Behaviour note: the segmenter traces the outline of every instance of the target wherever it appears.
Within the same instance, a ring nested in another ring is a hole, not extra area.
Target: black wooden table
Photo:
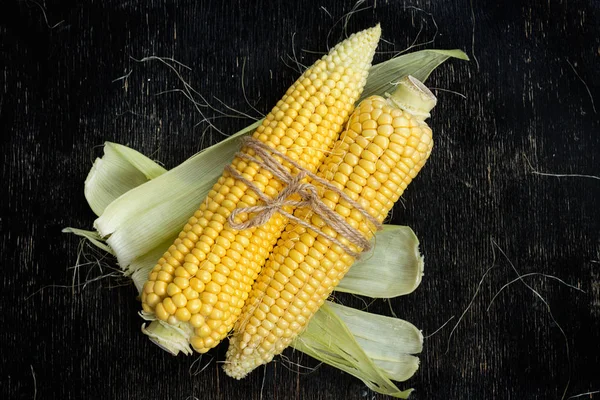
[[[103,273],[83,266],[73,280],[79,240],[60,231],[65,225],[91,229],[94,217],[83,196],[83,181],[104,140],[125,144],[159,160],[170,169],[200,149],[223,138],[214,131],[208,131],[194,105],[175,89],[182,86],[175,73],[159,61],[136,62],[151,55],[172,58],[190,68],[179,67],[183,77],[212,104],[227,113],[226,105],[257,117],[267,112],[298,75],[297,67],[309,64],[344,35],[381,21],[385,40],[378,62],[405,48],[463,48],[472,61],[448,61],[428,81],[440,99],[430,121],[437,141],[430,161],[394,211],[392,222],[411,226],[419,236],[427,272],[417,292],[390,302],[396,314],[420,327],[426,336],[419,372],[400,387],[415,387],[412,399],[528,399],[599,398],[600,383],[600,223],[599,214],[600,176],[600,4],[596,1],[369,1],[357,6],[344,31],[345,16],[354,4],[337,1],[282,2],[146,1],[1,0],[0,9],[0,123],[2,134],[2,208],[0,248],[2,267],[0,399],[383,399],[349,375],[322,365],[310,373],[297,365],[316,367],[314,360],[287,352],[290,363],[280,359],[240,382],[227,378],[220,368],[225,346],[210,353],[214,361],[196,375],[196,357],[171,357],[141,335],[135,289],[122,279],[92,280]],[[243,118],[217,118],[212,123],[228,135],[252,122]],[[390,316],[389,303],[375,300],[369,310]],[[346,296],[343,302],[359,307],[363,300]],[[212,109],[201,109],[208,118],[221,115]]]

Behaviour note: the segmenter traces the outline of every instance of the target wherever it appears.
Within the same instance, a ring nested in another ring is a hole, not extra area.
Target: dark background
[[[2,295],[0,307],[0,398],[21,399],[380,399],[357,379],[324,365],[311,372],[279,359],[240,382],[227,378],[215,361],[224,359],[225,345],[212,352],[214,360],[201,374],[189,374],[196,357],[171,357],[141,335],[135,289],[122,280],[108,278],[72,288],[79,239],[60,233],[65,225],[89,229],[95,219],[83,196],[83,183],[94,157],[101,155],[100,144],[107,140],[129,145],[172,168],[221,135],[204,131],[203,117],[180,92],[160,93],[183,87],[174,73],[158,61],[140,63],[133,60],[153,55],[173,58],[192,69],[178,68],[185,79],[212,104],[225,111],[223,103],[258,117],[245,101],[242,86],[250,103],[261,113],[266,113],[298,75],[292,54],[307,66],[345,35],[340,20],[354,4],[340,1],[232,2],[209,1],[0,1],[0,98],[2,210],[0,243]],[[472,61],[452,60],[438,68],[427,85],[460,93],[437,90],[439,102],[430,121],[437,142],[430,161],[393,213],[393,223],[410,225],[419,236],[427,272],[417,292],[390,302],[395,312],[430,335],[451,318],[449,324],[425,341],[420,371],[400,388],[415,387],[414,399],[560,399],[567,385],[565,398],[600,389],[600,249],[598,207],[600,183],[597,177],[551,177],[535,173],[600,175],[600,120],[600,3],[596,1],[366,1],[348,21],[348,34],[381,21],[385,40],[375,61],[382,61],[415,43],[420,48],[464,49]],[[218,118],[213,124],[228,135],[249,124],[250,119]],[[505,288],[487,310],[495,293],[518,276],[510,263],[522,274],[548,274],[583,290],[577,291],[546,275],[529,275]],[[102,275],[98,268],[81,268],[76,283]],[[288,360],[313,368],[317,362],[287,351]],[[372,303],[369,310],[390,316],[389,304],[380,300]],[[361,299],[339,296],[347,304],[361,306]],[[473,300],[451,339],[450,331]],[[207,118],[221,115],[209,109],[201,109]],[[598,394],[574,398],[600,398]]]

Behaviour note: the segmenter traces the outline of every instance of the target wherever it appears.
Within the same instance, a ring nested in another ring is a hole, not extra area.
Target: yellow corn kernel
[[[191,316],[189,309],[185,308],[180,308],[176,311],[175,316],[179,322],[180,321],[186,322],[190,320]]]
[[[354,261],[352,256],[323,236],[319,236],[313,241],[316,232],[291,222],[286,228],[254,285],[251,294],[234,329],[223,370],[229,375],[239,379],[258,366],[272,360],[273,356],[282,352],[301,331],[348,270]],[[425,163],[432,149],[432,133],[423,118],[435,104],[435,97],[419,82],[403,80],[397,92],[388,99],[374,95],[361,103],[346,125],[347,130],[336,144],[331,155],[325,159],[317,174],[322,177],[332,176],[344,193],[356,200],[380,223],[384,220],[394,203],[402,194],[404,189]],[[373,233],[373,224],[340,196],[326,195],[326,205],[340,214],[348,223],[370,239]],[[319,217],[313,214],[311,222],[326,234],[346,243],[346,239],[340,236]],[[384,157],[395,160],[383,182],[374,167]],[[400,131],[407,128],[410,139],[403,145],[387,139],[391,131]],[[297,250],[292,236],[303,238],[312,244],[306,257]],[[293,215],[304,220],[310,211],[298,208]],[[393,191],[386,186],[387,179],[397,179]],[[316,265],[308,265],[308,257],[320,260]],[[355,252],[363,250],[350,243],[349,248]],[[345,157],[340,157],[341,149],[346,149]],[[340,159],[347,159],[350,163],[340,163]]]

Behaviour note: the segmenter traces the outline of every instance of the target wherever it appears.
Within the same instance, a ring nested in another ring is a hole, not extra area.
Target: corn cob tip
[[[391,102],[392,102],[398,107],[410,113],[416,117],[422,119],[430,118],[430,111],[434,108],[437,103],[437,98],[421,81],[410,75],[404,77],[399,81],[395,91],[391,94],[386,94]]]
[[[259,366],[265,364],[271,360],[266,360],[255,350],[244,352],[243,351],[239,352],[239,341],[235,336],[230,338],[230,345],[226,355],[226,362],[223,366],[224,372],[230,377],[239,380],[245,378],[248,374]],[[270,355],[270,359],[272,359],[274,355]]]
[[[372,60],[381,35],[381,28],[379,23],[376,26],[354,33],[345,40],[337,44],[329,53],[326,57],[326,61],[347,67],[351,66],[357,70],[361,70],[368,71],[371,66]]]

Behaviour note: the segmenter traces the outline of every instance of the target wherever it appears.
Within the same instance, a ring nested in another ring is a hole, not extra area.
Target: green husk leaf
[[[291,346],[318,360],[351,374],[364,382],[368,387],[377,392],[399,398],[407,398],[413,389],[401,391],[390,379],[387,372],[378,366],[362,348],[349,328],[333,309],[332,303],[326,302],[311,319],[305,331],[295,339]]]
[[[422,352],[423,336],[419,329],[409,322],[396,318],[382,316],[334,303],[327,303],[334,313],[343,321],[354,336],[357,342],[369,357],[380,369],[384,370],[389,378],[396,381],[406,381],[417,371],[419,364],[419,358],[412,355]]]
[[[71,233],[84,238],[90,241],[94,245],[110,254],[114,255],[114,251],[108,246],[96,231],[92,231],[79,229],[70,227],[67,227],[62,230],[63,233]]]
[[[404,76],[410,75],[424,82],[435,69],[449,58],[455,58],[463,60],[469,60],[468,56],[460,50],[423,50],[399,56],[375,65],[371,67],[366,85],[359,101],[372,95],[383,95],[384,93],[393,91],[396,83]]]
[[[142,332],[148,336],[150,340],[164,350],[175,356],[181,352],[186,355],[192,355],[193,351],[189,342],[194,333],[191,325],[186,323],[175,325],[171,325],[155,318],[155,316],[141,311],[140,316],[147,321],[152,321],[147,328],[145,323],[142,326]]]
[[[374,249],[368,254],[364,254],[350,269],[336,288],[336,291],[351,293],[376,298],[391,298],[408,294],[415,290],[420,283],[423,275],[424,265],[423,257],[419,254],[419,241],[411,228],[406,226],[384,225],[384,229],[376,234],[374,238],[375,244]]]
[[[106,142],[104,146],[104,156],[96,159],[85,181],[84,194],[91,208],[99,217],[111,202],[129,190],[163,174],[167,170],[155,162],[133,149],[116,143]]]

